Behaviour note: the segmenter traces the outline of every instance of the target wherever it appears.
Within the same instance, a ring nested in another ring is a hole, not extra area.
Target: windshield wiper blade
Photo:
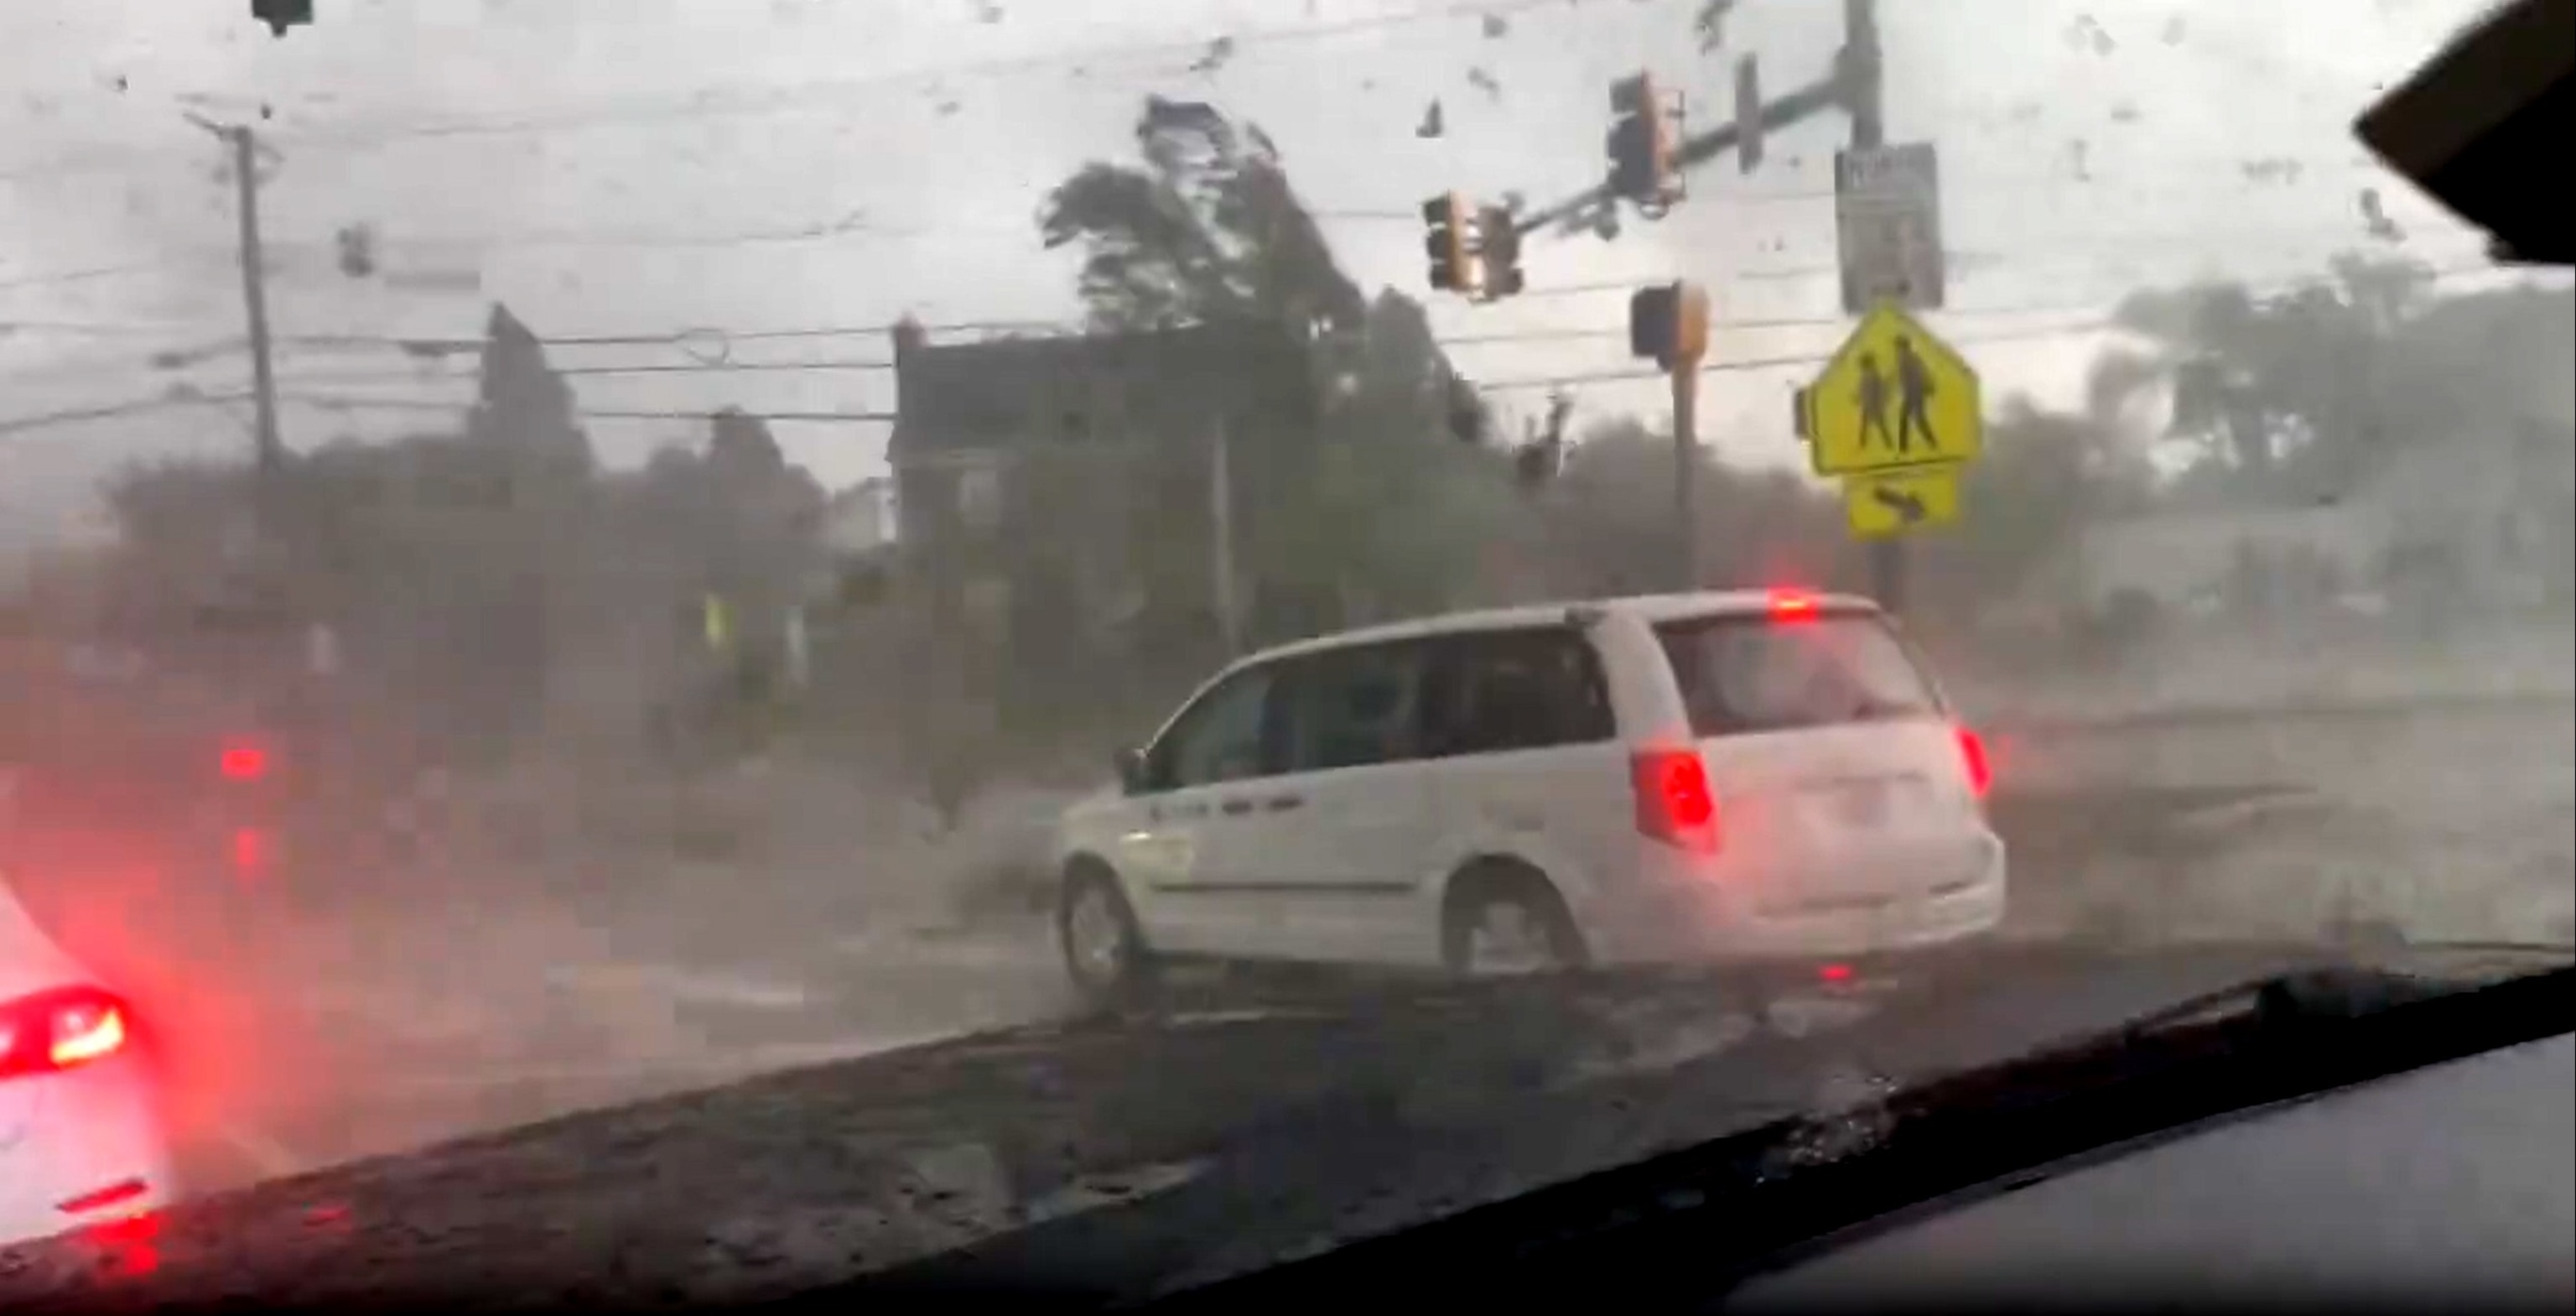
[[[2110,1029],[2105,1040],[2122,1045],[2159,1030],[2250,1013],[2274,1022],[2356,1017],[2403,1004],[2455,993],[2464,989],[2457,982],[2377,968],[2337,964],[2262,976],[2190,997]]]
[[[1450,1299],[1506,1295],[1526,1304],[1596,1294],[1603,1275],[1712,1298],[1822,1239],[1970,1190],[2019,1179],[2220,1119],[2397,1073],[2576,1031],[2576,970],[2564,967],[2481,985],[2361,968],[2312,970],[2267,976],[2193,998],[2063,1047],[1929,1081],[1856,1111],[1790,1119],[1345,1246],[1335,1251],[1171,1296],[1156,1309],[1229,1311],[1356,1298],[1378,1292],[1388,1274],[1439,1284]],[[1814,1155],[1819,1127],[1860,1115],[1867,1136]]]

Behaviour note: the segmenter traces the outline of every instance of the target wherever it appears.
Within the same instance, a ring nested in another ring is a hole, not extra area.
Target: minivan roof
[[[1670,593],[1568,601],[1446,613],[1334,633],[1270,648],[1243,657],[1235,666],[1368,643],[1561,624],[1573,610],[1631,613],[1649,624],[1713,616],[1754,615],[1770,612],[1784,591],[1743,589],[1735,590]],[[1795,596],[1825,610],[1878,612],[1877,604],[1864,596],[1794,591]]]

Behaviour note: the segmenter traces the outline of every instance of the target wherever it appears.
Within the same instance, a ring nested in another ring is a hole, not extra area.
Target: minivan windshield
[[[1879,616],[1855,612],[1806,615],[1788,621],[1767,616],[1720,616],[1660,624],[1656,630],[1683,697],[1694,735],[1704,738],[1939,715],[1941,700],[1901,642]]]

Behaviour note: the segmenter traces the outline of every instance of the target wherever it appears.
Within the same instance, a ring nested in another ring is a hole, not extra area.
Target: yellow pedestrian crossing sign
[[[1843,481],[1847,520],[1852,536],[1861,539],[1883,539],[1954,523],[1961,512],[1960,485],[1962,466],[1950,464],[1851,476]]]
[[[1906,467],[1963,463],[1977,459],[1982,449],[1982,408],[1977,374],[1957,352],[1894,305],[1882,303],[1865,316],[1805,394],[1803,418],[1810,442],[1812,470],[1821,475],[1851,475]]]

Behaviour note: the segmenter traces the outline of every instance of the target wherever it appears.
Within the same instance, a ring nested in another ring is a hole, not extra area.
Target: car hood
[[[2318,947],[2226,945],[2146,954],[2031,950],[1928,960],[1839,993],[1783,1000],[1762,1019],[1710,1004],[1725,988],[1709,980],[1534,982],[1395,989],[1338,988],[1131,1023],[1060,1024],[996,1032],[619,1108],[256,1186],[171,1210],[135,1299],[176,1303],[247,1291],[326,1306],[394,1291],[426,1301],[528,1299],[568,1290],[724,1301],[785,1297],[940,1253],[1004,1270],[1037,1258],[1147,1289],[1241,1273],[1336,1240],[1350,1240],[1814,1109],[1851,1090],[1990,1064],[2127,1020],[2211,988],[2343,958]],[[104,1276],[95,1240],[63,1239],[0,1258],[0,1307],[79,1297]]]

